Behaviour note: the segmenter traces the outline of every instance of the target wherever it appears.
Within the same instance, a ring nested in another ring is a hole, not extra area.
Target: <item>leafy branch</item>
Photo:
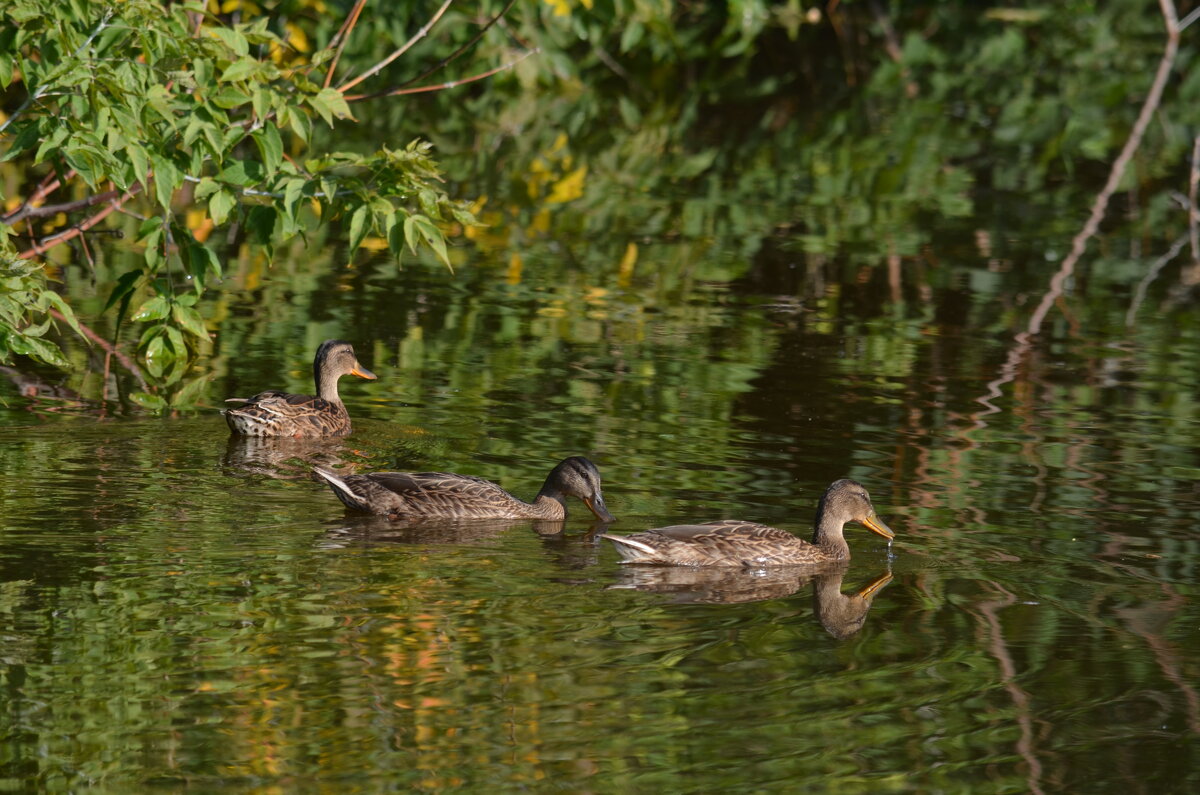
[[[346,91],[383,71],[433,29],[450,6],[447,0],[407,42],[357,77],[331,88],[339,60],[367,2],[357,0],[330,45],[305,58],[290,49],[263,17],[232,25],[209,13],[201,0],[164,5],[154,0],[130,0],[114,6],[98,0],[78,0],[65,8],[56,0],[14,0],[0,12],[0,92],[25,96],[0,127],[0,163],[15,163],[24,180],[11,195],[0,195],[12,209],[0,218],[8,233],[0,237],[0,255],[11,261],[38,259],[60,244],[77,239],[91,262],[85,234],[118,211],[144,218],[131,242],[143,252],[139,266],[120,275],[108,298],[106,310],[146,326],[137,343],[152,376],[158,377],[209,341],[199,302],[207,287],[224,277],[217,251],[204,241],[213,228],[226,227],[270,257],[280,243],[324,224],[341,223],[347,231],[350,257],[371,235],[383,238],[395,258],[428,248],[450,267],[447,234],[476,222],[465,204],[448,197],[428,144],[417,140],[403,147],[382,146],[372,154],[313,150],[314,126],[354,123]],[[21,271],[22,299],[0,296],[0,332],[12,339],[42,339],[45,330],[30,319],[53,308],[80,328],[39,267]],[[17,352],[63,366],[61,355],[40,344],[26,343],[0,348],[0,361]],[[188,202],[205,209],[204,236],[180,212]],[[470,43],[420,76],[428,76],[470,47],[512,6],[511,1]],[[513,66],[507,64],[463,80],[415,90],[429,91],[478,80]],[[19,253],[12,236],[30,240]],[[67,191],[70,199],[54,202],[54,193]],[[84,215],[64,224],[60,218]]]

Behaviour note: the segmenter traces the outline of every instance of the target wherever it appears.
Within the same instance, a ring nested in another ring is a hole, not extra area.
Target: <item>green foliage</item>
[[[113,5],[91,0],[14,0],[0,14],[0,89],[24,92],[25,98],[0,127],[3,161],[15,163],[22,178],[17,190],[0,197],[19,205],[8,221],[36,236],[37,220],[52,214],[30,206],[39,181],[55,175],[73,194],[98,194],[113,186],[126,207],[146,217],[133,242],[144,251],[144,263],[121,276],[107,303],[123,317],[135,301],[130,319],[150,324],[140,340],[140,349],[150,362],[185,357],[208,341],[195,301],[223,273],[217,251],[205,241],[215,227],[231,227],[270,257],[279,243],[308,233],[317,223],[347,223],[351,257],[370,234],[386,238],[394,256],[428,246],[449,266],[445,237],[448,225],[474,222],[466,208],[447,197],[427,142],[367,153],[310,150],[315,120],[330,126],[355,120],[341,91],[322,85],[332,52],[324,49],[306,59],[295,59],[266,16],[229,26],[206,13],[204,2],[173,3],[136,0]],[[183,211],[192,202],[207,210],[207,220],[188,220]],[[46,286],[31,285],[41,303],[52,301]],[[41,346],[35,352],[47,361],[60,361]],[[3,243],[7,257],[18,253],[12,243]],[[15,327],[5,325],[4,333],[22,337]]]
[[[24,355],[40,361],[62,367],[68,364],[61,350],[45,336],[54,323],[48,312],[55,309],[67,324],[78,333],[82,333],[70,306],[53,290],[48,288],[44,268],[25,260],[15,259],[0,251],[0,362],[8,362],[13,354]]]

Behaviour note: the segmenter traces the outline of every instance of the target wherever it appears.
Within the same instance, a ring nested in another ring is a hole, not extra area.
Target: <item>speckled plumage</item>
[[[336,437],[348,435],[352,429],[350,418],[338,394],[337,383],[342,375],[352,374],[372,381],[377,377],[359,364],[352,346],[340,340],[330,340],[320,345],[314,361],[314,378],[318,392],[316,396],[287,393],[279,390],[268,390],[247,398],[231,398],[226,402],[239,402],[245,405],[227,409],[223,412],[231,430],[238,435],[262,437]]]
[[[811,544],[783,530],[752,522],[731,520],[657,528],[628,536],[603,535],[615,544],[625,563],[685,566],[738,566],[755,567],[822,564],[849,560],[850,552],[843,535],[843,526],[850,521],[860,522],[873,531],[889,539],[895,535],[876,515],[865,488],[852,480],[842,479],[830,485],[820,501],[813,540]]]
[[[477,477],[446,473],[407,473],[385,472],[343,476],[317,467],[314,472],[327,483],[343,503],[351,509],[392,517],[432,517],[446,519],[496,518],[562,520],[566,515],[565,496],[579,497],[597,517],[604,521],[612,521],[603,500],[598,469],[584,457],[566,458],[553,469],[532,504],[518,499],[496,484]]]

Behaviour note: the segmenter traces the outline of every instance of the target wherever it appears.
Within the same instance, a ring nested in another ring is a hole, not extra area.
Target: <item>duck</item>
[[[867,490],[858,482],[848,479],[838,479],[826,489],[819,503],[812,542],[805,541],[784,530],[748,521],[730,520],[656,528],[626,536],[603,534],[598,536],[614,543],[624,563],[676,566],[727,566],[760,567],[844,563],[850,559],[850,550],[842,532],[846,523],[857,522],[890,541],[896,535],[876,514]]]
[[[244,404],[222,411],[233,434],[255,437],[285,437],[302,438],[347,436],[352,430],[350,417],[338,394],[338,380],[345,375],[353,375],[369,380],[376,380],[377,376],[360,364],[351,343],[340,340],[327,340],[318,348],[313,365],[317,395],[299,395],[276,390],[265,391],[248,398],[230,398],[225,402]]]
[[[353,475],[341,475],[320,467],[314,468],[314,474],[327,483],[338,498],[350,509],[385,516],[394,519],[420,517],[455,520],[464,519],[519,519],[564,520],[567,515],[566,496],[579,497],[601,523],[614,521],[604,502],[599,471],[591,461],[581,455],[565,458],[552,469],[533,502],[525,502],[513,496],[496,484],[478,477],[450,473],[430,472],[416,473],[382,472]]]

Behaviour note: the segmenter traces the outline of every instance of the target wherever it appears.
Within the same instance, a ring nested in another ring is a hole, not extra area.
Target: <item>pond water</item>
[[[1096,278],[1086,333],[1056,332],[988,399],[1012,341],[995,326],[1008,309],[995,298],[1041,287],[1037,272],[996,273],[971,262],[944,268],[941,282],[906,269],[897,293],[883,269],[809,276],[660,284],[653,275],[627,289],[583,277],[511,283],[493,273],[371,265],[353,272],[295,277],[284,298],[242,285],[221,297],[228,319],[209,360],[198,409],[148,417],[128,400],[129,377],[115,378],[107,400],[23,396],[6,380],[0,417],[0,790],[397,791],[425,790],[712,791],[1194,791],[1200,783],[1200,611],[1196,598],[1200,447],[1196,401],[1200,335],[1186,308],[1164,309],[1140,327],[1122,324],[1130,296]],[[621,567],[578,502],[563,527],[483,522],[413,531],[351,514],[307,473],[313,463],[344,461],[362,469],[439,470],[484,476],[530,498],[556,460],[574,453],[598,462],[615,532],[730,517],[766,522],[808,536],[819,493],[838,476],[860,480],[897,536],[893,545],[852,525],[850,566],[818,576],[796,571],[652,572]],[[308,392],[311,354],[323,338],[348,338],[380,380],[342,382],[356,433],[338,443],[275,445],[232,441],[217,409],[223,398],[273,386]]]

